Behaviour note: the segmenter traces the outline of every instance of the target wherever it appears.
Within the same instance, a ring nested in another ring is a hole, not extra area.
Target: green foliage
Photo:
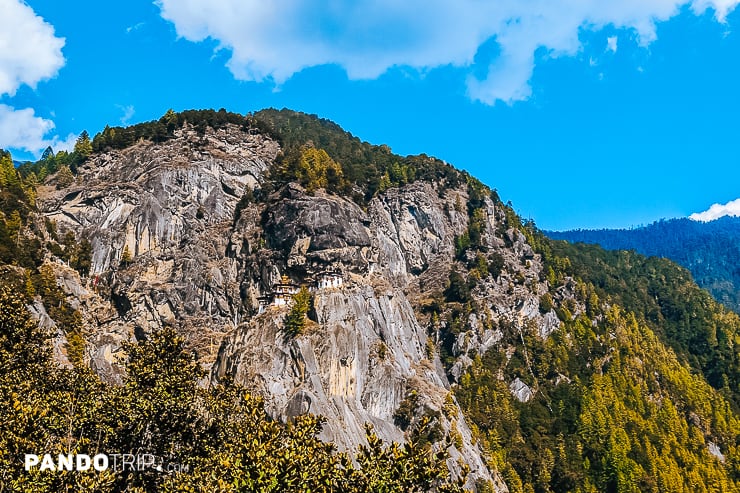
[[[485,251],[488,249],[484,240],[484,235],[487,230],[486,222],[487,218],[485,210],[481,208],[476,208],[471,211],[467,230],[461,236],[456,236],[454,240],[455,248],[455,255],[458,260],[465,260],[468,249],[472,249],[480,251]],[[480,199],[481,204],[484,199]]]
[[[541,313],[546,313],[554,308],[554,304],[553,299],[550,293],[545,293],[540,297],[539,306]]]
[[[82,240],[76,243],[75,247],[71,249],[69,261],[71,267],[78,271],[82,277],[88,276],[92,263],[92,245],[85,237]]]
[[[6,151],[0,150],[0,188],[10,190],[20,186],[20,177],[14,165],[10,154]]]
[[[471,299],[470,289],[465,279],[458,271],[453,269],[450,273],[448,285],[444,293],[447,301],[465,303]]]
[[[82,365],[85,345],[84,336],[82,332],[82,318],[80,313],[67,302],[65,294],[58,285],[54,271],[51,265],[45,264],[40,267],[35,275],[28,275],[32,282],[33,291],[41,296],[48,314],[58,325],[63,332],[67,340],[67,355],[70,361],[77,366]],[[29,292],[30,288],[26,285],[25,290]]]
[[[547,232],[548,236],[555,239],[563,239],[571,241],[598,244],[609,250],[634,250],[643,255],[668,258],[688,269],[699,286],[711,292],[715,299],[736,312],[740,313],[740,272],[737,268],[737,260],[740,256],[740,218],[726,216],[710,222],[693,221],[686,218],[657,221],[645,227],[626,230],[581,230],[562,232]]]
[[[53,237],[57,237],[57,244],[53,244],[50,249],[60,259],[68,262],[70,266],[76,270],[84,277],[88,275],[92,264],[92,244],[86,239],[82,239],[78,241],[73,232],[68,231],[59,243],[54,226],[48,223],[47,227],[52,227]]]
[[[406,431],[413,421],[418,408],[419,408],[419,398],[417,392],[412,390],[406,396],[394,413],[394,423],[402,429]]]
[[[693,283],[690,273],[668,260],[652,257],[647,258],[633,252],[619,251],[606,251],[595,245],[572,245],[562,241],[552,241],[546,255],[546,264],[552,267],[557,276],[572,275],[592,286],[597,299],[609,300],[636,314],[639,320],[651,328],[662,341],[674,350],[680,359],[702,373],[712,386],[723,391],[727,397],[740,405],[740,317],[726,309]]]
[[[289,312],[286,316],[284,322],[284,330],[289,337],[294,337],[303,333],[308,320],[307,315],[312,305],[312,296],[304,285],[293,297],[293,302]]]
[[[489,255],[488,260],[488,271],[494,278],[498,278],[502,271],[505,265],[505,260],[502,255],[497,252],[494,252]]]
[[[250,131],[270,128],[281,140],[285,154],[272,180],[298,180],[311,191],[320,188],[354,196],[361,203],[380,191],[421,179],[434,183],[441,195],[447,187],[467,183],[469,224],[465,233],[455,240],[456,255],[471,272],[451,271],[447,290],[436,297],[429,312],[443,364],[454,364],[453,346],[459,335],[467,336],[469,315],[476,312],[483,330],[499,330],[503,339],[485,355],[467,354],[474,361],[453,391],[479,441],[513,492],[738,491],[740,478],[738,403],[740,320],[695,287],[688,272],[664,260],[549,241],[478,181],[426,156],[401,158],[388,149],[361,142],[332,124],[304,114],[270,111],[251,117],[215,112],[167,113],[159,121],[123,129],[107,128],[92,141],[93,152],[125,147],[141,139],[161,142],[187,122],[200,131],[232,123]],[[34,187],[52,174],[74,173],[82,148],[71,154],[47,150],[41,160],[15,169],[8,153],[0,153],[0,261],[5,289],[0,288],[0,473],[0,491],[323,491],[460,491],[460,485],[449,480],[444,451],[459,433],[432,449],[429,443],[441,439],[439,419],[409,394],[394,417],[410,436],[409,444],[384,446],[368,428],[368,446],[358,450],[355,463],[318,439],[322,418],[298,415],[287,425],[270,420],[259,399],[229,381],[206,389],[198,385],[204,373],[183,340],[172,328],[154,332],[149,338],[127,346],[127,372],[119,386],[107,386],[83,366],[85,343],[80,314],[69,306],[50,265],[40,265],[47,251],[87,276],[91,247],[69,234],[60,239],[53,224],[47,223],[47,249],[34,242]],[[491,308],[470,293],[477,279],[502,273],[504,257],[485,248],[487,197],[494,201],[504,220],[497,218],[495,234],[511,243],[507,230],[521,231],[546,264],[539,282],[548,282],[550,291],[539,298],[541,311],[556,307],[563,324],[546,339],[540,338],[536,327],[502,317],[492,321],[483,313]],[[187,473],[166,475],[154,473],[92,475],[25,473],[17,458],[28,450],[88,452],[94,450],[154,453],[191,467]],[[75,368],[59,369],[51,359],[47,334],[28,318],[24,305],[38,295],[67,338],[66,351]],[[285,333],[290,337],[306,332],[311,295],[303,288],[285,318]],[[531,387],[535,395],[527,404],[516,401],[507,386],[516,377]],[[724,465],[708,453],[709,440],[725,454]],[[455,409],[450,393],[442,410],[449,419]],[[258,196],[247,193],[234,217]],[[388,356],[384,343],[375,348],[380,359]],[[131,262],[130,253],[123,252],[121,265]],[[575,292],[576,300],[562,299],[563,293]]]
[[[294,176],[306,189],[309,193],[313,193],[316,189],[325,189],[332,192],[339,192],[346,188],[347,184],[343,177],[342,168],[322,149],[318,149],[311,147],[305,147],[292,161],[288,160],[286,164],[288,168],[285,172],[286,176]]]
[[[455,236],[454,240],[455,250],[455,257],[460,260],[464,259],[465,253],[471,244],[469,232],[465,231],[461,236]]]
[[[130,251],[128,247],[128,245],[124,245],[123,252],[122,250],[120,261],[120,265],[124,268],[131,264],[131,263],[133,259]]]
[[[309,115],[288,110],[278,110],[270,109],[257,112],[254,117],[261,127],[268,129],[280,142],[285,154],[284,161],[281,166],[282,171],[276,174],[275,178],[282,182],[298,179],[293,163],[298,160],[303,149],[307,146],[325,151],[332,160],[340,165],[344,182],[339,188],[360,203],[367,203],[377,192],[418,180],[440,183],[442,188],[458,186],[462,179],[462,174],[450,166],[437,159],[424,155],[403,157],[392,153],[386,145],[376,146],[361,141],[330,121]]]
[[[522,343],[514,332],[504,337],[520,352],[526,345],[531,362],[529,366],[515,353],[508,361],[504,352],[494,348],[482,358],[476,359],[456,390],[456,396],[466,415],[474,424],[480,439],[492,455],[494,462],[509,480],[509,485],[532,485],[534,491],[548,492],[573,491],[655,492],[678,491],[736,491],[740,484],[732,469],[710,456],[706,442],[710,439],[719,445],[728,458],[739,453],[735,439],[740,431],[740,422],[726,401],[699,377],[690,373],[649,329],[619,309],[613,307],[597,325],[584,316],[566,323],[562,334],[557,332],[544,341],[526,331]],[[538,378],[538,395],[526,404],[516,401],[498,375],[525,377],[531,369]],[[568,375],[569,382],[556,383],[555,375]]]
[[[497,320],[504,339],[481,358],[476,357],[471,368],[459,380],[455,393],[477,436],[513,492],[617,491],[735,491],[740,487],[736,456],[739,422],[733,405],[721,396],[736,399],[738,392],[736,373],[739,341],[736,315],[725,310],[692,283],[688,273],[666,260],[645,258],[632,252],[605,252],[598,247],[574,246],[548,240],[530,223],[523,225],[510,207],[504,206],[505,221],[498,221],[497,234],[502,236],[510,227],[523,232],[534,249],[543,256],[545,267],[540,280],[549,282],[550,292],[540,296],[540,310],[556,309],[564,325],[543,341],[535,328]],[[460,298],[447,289],[447,301],[456,303],[438,308],[449,321],[441,334],[441,360],[448,366],[454,362],[449,345],[467,328],[459,306]],[[512,396],[507,383],[518,377],[535,391],[534,399],[522,404]],[[572,298],[563,300],[555,308],[554,294],[567,282],[586,311],[584,314]],[[464,249],[472,247],[470,227],[465,236],[456,239],[458,258],[469,259]],[[716,443],[725,455],[724,465],[708,453],[708,441]],[[479,251],[470,278],[482,275]],[[466,285],[462,276],[455,276],[455,287]],[[473,189],[474,200],[481,200],[481,193]],[[705,383],[702,373],[719,393]],[[476,212],[475,202],[469,211]]]
[[[81,367],[84,363],[84,355],[86,344],[81,328],[81,323],[78,321],[71,329],[66,331],[67,345],[66,343],[67,356],[70,362],[76,367]]]
[[[483,236],[486,231],[486,213],[481,207],[474,210],[469,222],[468,233],[470,240],[470,246],[477,249],[484,248],[484,243]]]
[[[18,167],[18,171],[22,177],[29,191],[34,189],[37,184],[44,183],[47,177],[61,172],[61,175],[57,175],[57,188],[63,188],[73,183],[75,175],[79,166],[84,163],[93,151],[88,133],[84,130],[77,140],[73,152],[61,151],[54,154],[52,147],[47,147],[39,161],[25,163]]]
[[[174,137],[174,132],[186,124],[192,125],[198,133],[204,134],[207,128],[220,129],[230,124],[238,126],[247,132],[258,131],[269,134],[270,130],[250,116],[245,116],[221,110],[189,110],[177,113],[170,110],[158,120],[142,123],[127,127],[112,127],[106,126],[103,131],[95,135],[92,142],[92,148],[94,152],[102,152],[117,149],[123,149],[132,145],[141,140],[156,142],[164,142]]]
[[[367,446],[361,445],[355,457],[358,467],[353,467],[348,457],[343,456],[343,466],[347,472],[347,479],[341,491],[356,492],[399,493],[423,493],[427,492],[452,493],[465,491],[463,487],[467,473],[465,467],[463,477],[456,481],[449,481],[446,463],[447,451],[452,442],[448,439],[440,451],[434,452],[421,445],[422,437],[429,433],[430,419],[423,419],[419,426],[413,431],[406,444],[400,445],[394,443],[387,446],[373,433],[371,426],[367,426]]]
[[[45,363],[50,360],[50,353],[47,342],[50,335],[40,329],[38,324],[28,316],[24,299],[6,286],[0,286],[0,375],[15,374],[23,374],[30,377],[35,372],[46,373]]]
[[[740,486],[709,453],[705,439],[706,431],[712,430],[713,439],[720,442],[731,456],[737,453],[735,440],[740,430],[740,422],[730,411],[725,401],[700,378],[691,375],[659,341],[650,331],[640,327],[634,318],[626,317],[616,309],[607,313],[607,324],[622,344],[622,350],[614,353],[603,375],[596,374],[589,389],[584,395],[579,433],[584,442],[584,453],[589,459],[597,487],[603,490],[628,491],[710,491],[714,488],[729,492]],[[683,397],[679,400],[668,397],[669,392]]]
[[[35,191],[32,185],[26,182],[15,167],[9,153],[0,150],[0,264],[13,264],[25,267],[32,268],[40,264],[43,256],[40,251],[40,246],[37,239],[31,235],[24,234],[29,214],[34,208]]]
[[[452,392],[448,392],[445,398],[442,410],[443,413],[448,420],[453,420],[457,418],[458,410]]]
[[[486,278],[489,274],[489,266],[488,262],[486,258],[482,253],[477,253],[473,269],[470,273],[475,273],[476,276],[480,278]]]
[[[86,368],[65,369],[57,367],[51,357],[49,337],[28,315],[23,299],[6,288],[0,288],[0,417],[0,490],[37,492],[82,491],[114,492],[118,491],[331,492],[462,492],[461,481],[451,481],[446,464],[448,441],[437,452],[421,445],[420,439],[426,432],[427,420],[411,433],[408,443],[384,445],[368,427],[368,446],[357,449],[354,464],[349,455],[335,453],[333,446],[318,439],[323,419],[311,415],[297,416],[287,425],[272,420],[265,412],[262,401],[228,380],[207,389],[198,384],[204,373],[183,340],[172,327],[153,332],[147,339],[126,345],[127,371],[120,386],[107,386]],[[178,473],[162,473],[150,468],[142,471],[70,472],[25,472],[22,455],[29,452],[42,454],[149,453],[168,464],[180,464],[188,468]]]
[[[78,156],[84,160],[91,155],[93,150],[91,141],[88,132],[84,129],[77,139],[74,147],[74,151]]]

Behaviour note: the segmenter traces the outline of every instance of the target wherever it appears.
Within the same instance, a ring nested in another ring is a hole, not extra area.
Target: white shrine
[[[269,306],[281,307],[289,305],[292,301],[292,296],[299,292],[300,287],[289,279],[287,275],[283,275],[278,283],[274,284],[272,291],[258,298],[259,305],[258,314],[264,313]],[[330,289],[335,289],[340,288],[343,284],[343,278],[341,273],[337,271],[323,271],[310,288],[312,292]]]
[[[333,289],[338,288],[342,286],[343,280],[341,273],[334,271],[325,271],[320,274],[316,283],[316,290]]]
[[[275,306],[279,307],[288,305],[292,300],[292,296],[299,292],[299,286],[291,281],[290,280],[287,275],[283,275],[280,281],[273,286],[272,292],[258,298],[259,304],[258,314],[264,313],[268,306]]]

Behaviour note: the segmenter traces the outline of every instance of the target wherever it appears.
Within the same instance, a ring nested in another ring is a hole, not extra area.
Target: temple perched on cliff
[[[299,285],[292,282],[287,275],[283,275],[278,283],[274,283],[272,291],[258,298],[259,303],[258,314],[264,313],[269,306],[286,306],[291,302],[292,298],[300,289]],[[343,286],[343,277],[341,273],[337,271],[324,271],[314,280],[310,283],[309,290],[312,292],[329,289],[335,289]]]
[[[343,282],[343,278],[341,273],[337,271],[323,271],[319,276],[315,283],[315,289],[318,290],[337,288],[341,287]]]

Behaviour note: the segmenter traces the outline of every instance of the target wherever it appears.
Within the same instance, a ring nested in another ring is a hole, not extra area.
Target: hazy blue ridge
[[[608,250],[634,250],[643,255],[667,258],[689,269],[698,285],[707,290],[720,302],[736,312],[740,312],[740,218],[727,216],[710,222],[697,222],[685,218],[657,221],[647,226],[631,229],[574,230],[557,232],[548,230],[546,234],[553,239],[579,243],[598,244]]]

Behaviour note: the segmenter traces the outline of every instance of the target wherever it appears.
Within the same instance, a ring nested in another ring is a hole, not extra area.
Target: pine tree
[[[24,275],[24,289],[27,300],[33,300],[36,294],[34,285],[33,284],[29,270],[25,270]]]
[[[81,157],[83,161],[92,154],[93,150],[92,145],[88,132],[84,129],[76,141],[74,148],[74,153]]]
[[[125,245],[121,255],[120,264],[124,267],[128,266],[132,261],[132,256],[128,247],[128,245]]]
[[[293,304],[288,314],[285,318],[285,330],[289,336],[294,336],[299,335],[303,333],[307,319],[307,314],[311,306],[312,301],[310,292],[309,292],[304,285],[293,297]]]
[[[68,166],[61,166],[57,174],[57,189],[64,188],[71,185],[74,181],[74,176],[72,172]]]

